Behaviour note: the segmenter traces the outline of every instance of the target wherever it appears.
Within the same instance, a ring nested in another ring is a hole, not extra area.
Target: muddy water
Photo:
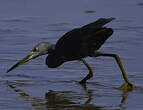
[[[5,110],[78,110],[115,110],[119,109],[130,110],[141,110],[143,107],[143,76],[142,72],[143,70],[142,66],[143,44],[143,21],[142,23],[143,16],[142,12],[143,8],[141,0],[128,0],[124,1],[106,0],[73,0],[69,1],[65,0],[42,0],[38,1],[32,0],[31,1],[27,0],[1,0],[0,3],[0,72],[0,109]],[[117,89],[124,82],[119,69],[114,59],[101,57],[97,58],[86,58],[87,62],[94,68],[95,72],[94,77],[88,81],[87,88],[84,88],[80,85],[78,83],[88,72],[85,66],[81,62],[77,61],[69,62],[56,69],[50,69],[45,66],[45,56],[40,57],[25,64],[7,74],[5,73],[7,69],[29,53],[34,46],[40,42],[46,41],[54,43],[66,32],[72,29],[96,20],[101,17],[114,17],[117,19],[106,26],[113,28],[115,32],[102,47],[100,50],[105,52],[116,53],[120,55],[130,81],[139,87],[129,92],[121,91]]]

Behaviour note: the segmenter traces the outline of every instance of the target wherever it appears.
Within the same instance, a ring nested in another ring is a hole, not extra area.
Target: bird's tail
[[[116,18],[111,17],[113,18],[101,18],[94,22],[86,25],[82,27],[83,30],[87,30],[85,29],[89,28],[87,29],[92,28],[101,28],[101,27],[115,19]]]

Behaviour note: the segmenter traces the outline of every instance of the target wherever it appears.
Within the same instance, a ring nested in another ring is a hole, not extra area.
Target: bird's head
[[[9,69],[8,68],[7,73],[11,71],[20,65],[21,65],[27,62],[32,59],[34,59],[40,56],[51,53],[54,51],[55,47],[56,46],[47,42],[42,42],[40,43],[33,48],[29,55],[24,58],[18,62]]]

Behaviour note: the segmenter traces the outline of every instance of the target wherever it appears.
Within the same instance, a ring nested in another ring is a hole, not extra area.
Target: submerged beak
[[[18,62],[9,69],[8,69],[6,73],[7,73],[11,71],[20,65],[21,65],[29,61],[30,60],[35,58],[33,54],[31,52],[31,54],[27,56]]]

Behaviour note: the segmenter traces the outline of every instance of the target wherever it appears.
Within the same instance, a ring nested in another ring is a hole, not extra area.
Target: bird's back
[[[63,56],[68,57],[72,59],[73,57],[73,59],[77,57],[84,57],[88,55],[88,51],[93,50],[98,50],[107,39],[112,35],[113,31],[114,30],[110,28],[106,28],[102,26],[109,22],[113,20],[113,18],[106,19],[104,18],[100,18],[100,19],[94,22],[81,27],[82,28],[77,28],[72,30],[68,32],[59,39],[56,44],[56,54],[60,56]]]
[[[81,27],[82,28],[77,28],[70,31],[63,35],[57,42],[55,47],[55,51],[52,56],[51,54],[51,59],[60,59],[64,61],[77,60],[85,57],[90,56],[91,52],[95,50],[98,50],[107,39],[112,35],[114,29],[108,28],[103,27],[105,24],[113,20],[113,18],[105,19],[106,18],[102,18],[98,20],[94,22]],[[54,56],[56,57],[53,57]]]
[[[60,38],[56,44],[56,55],[68,58],[69,59],[75,58],[75,57],[79,56],[78,53],[79,55],[79,51],[81,47],[81,39],[80,28],[76,28],[78,29],[74,29],[67,33],[62,37]]]

